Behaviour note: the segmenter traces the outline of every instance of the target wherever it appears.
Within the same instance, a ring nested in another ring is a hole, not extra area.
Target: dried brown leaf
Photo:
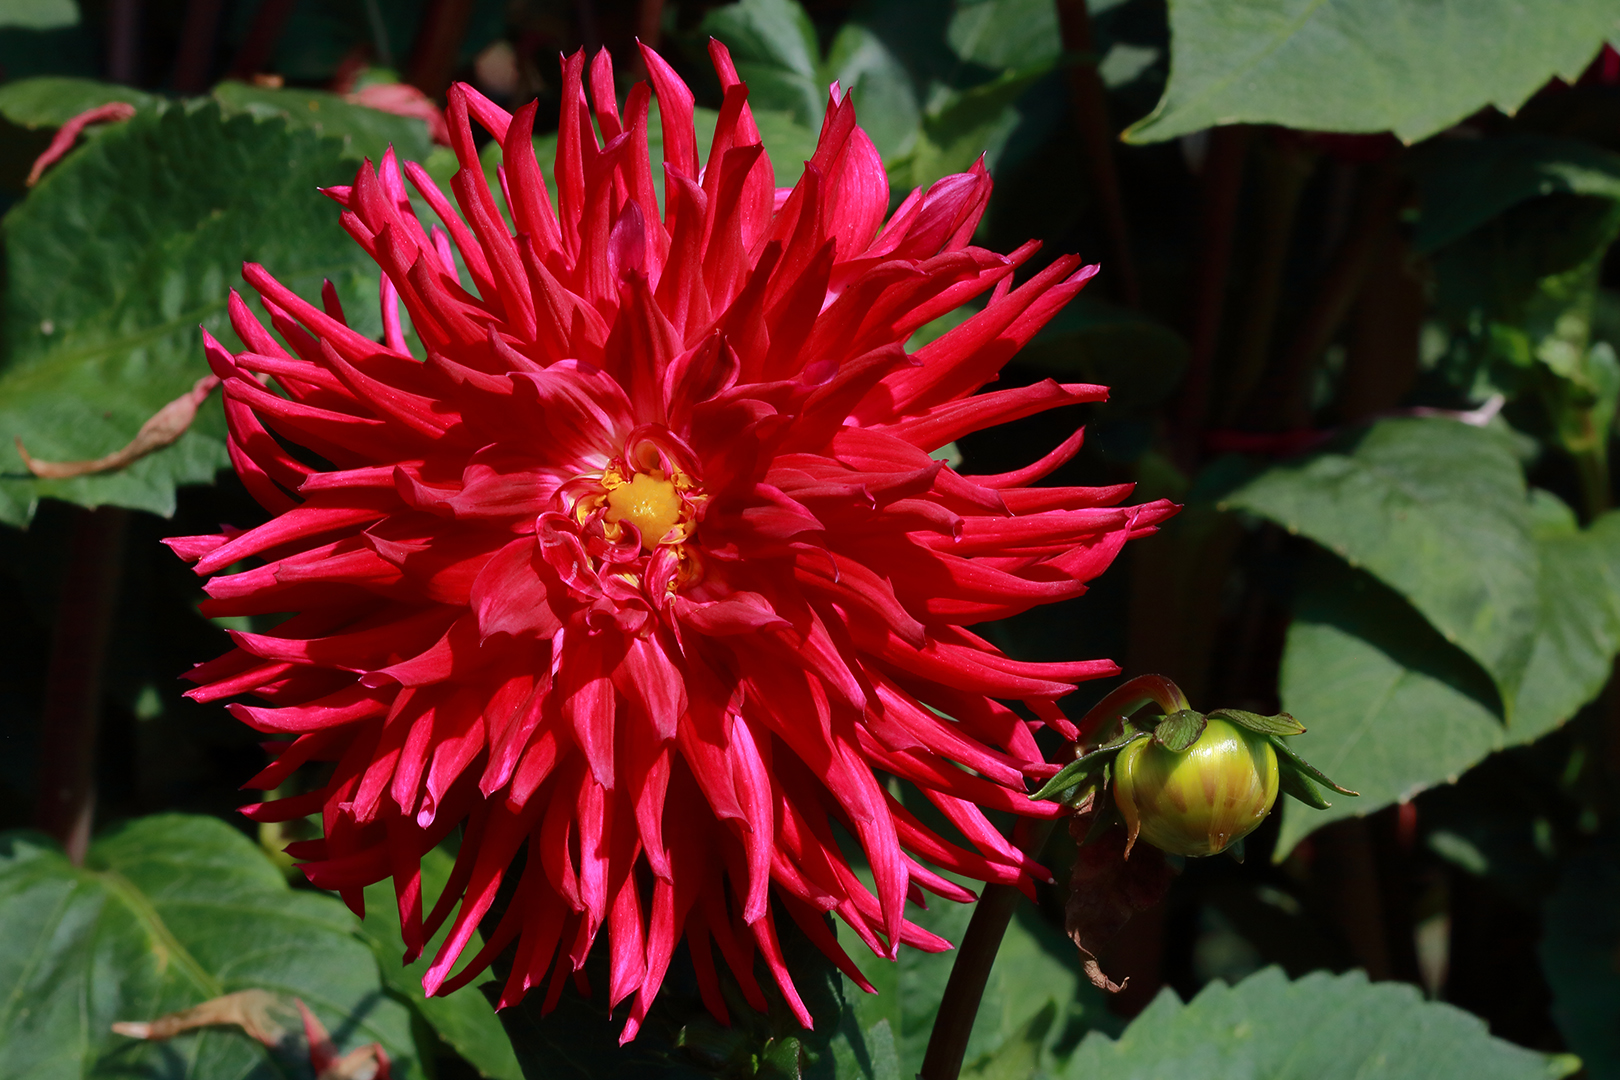
[[[167,404],[142,425],[134,439],[123,448],[95,460],[71,462],[53,462],[33,458],[25,449],[20,437],[15,438],[16,447],[26,466],[34,476],[50,479],[63,479],[105,472],[126,467],[143,456],[174,442],[188,429],[202,403],[219,383],[217,376],[210,375],[198,380],[191,389]]]
[[[162,1041],[187,1031],[202,1027],[224,1025],[238,1026],[250,1036],[267,1046],[276,1046],[287,1034],[287,1028],[277,1021],[276,1014],[289,1014],[291,1008],[275,994],[261,989],[250,989],[212,999],[189,1009],[163,1016],[151,1021],[127,1021],[114,1023],[111,1028],[115,1033],[150,1041]]]
[[[1078,844],[1066,909],[1066,930],[1082,954],[1086,975],[1094,985],[1109,992],[1120,992],[1129,980],[1114,984],[1101,969],[1095,952],[1125,926],[1134,913],[1154,906],[1164,898],[1175,873],[1162,852],[1146,844],[1133,850],[1134,858],[1126,859],[1127,838],[1123,830],[1110,828],[1089,843],[1083,843],[1091,826],[1092,813],[1082,813],[1070,818],[1069,831]]]

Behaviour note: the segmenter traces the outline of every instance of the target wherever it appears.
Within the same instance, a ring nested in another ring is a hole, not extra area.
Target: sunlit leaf
[[[1285,647],[1279,690],[1285,708],[1307,725],[1306,733],[1288,741],[1291,748],[1360,795],[1356,800],[1328,795],[1333,808],[1324,812],[1285,802],[1277,853],[1284,856],[1305,834],[1341,816],[1366,814],[1434,785],[1451,781],[1494,750],[1535,740],[1569,719],[1606,684],[1620,641],[1620,512],[1612,512],[1582,531],[1564,507],[1562,520],[1544,508],[1537,513],[1536,562],[1540,568],[1531,658],[1508,723],[1499,716],[1483,674],[1387,588],[1324,557],[1307,570]],[[1538,504],[1557,501],[1540,494]]]
[[[1308,130],[1359,132],[1391,131],[1408,142],[1429,136],[1492,104],[1510,114],[1553,76],[1573,82],[1620,23],[1611,0],[1541,0],[1531,5],[1512,0],[1178,0],[1170,5],[1172,44],[1170,81],[1155,111],[1126,132],[1129,142],[1157,142],[1217,125],[1243,122],[1276,124]]]
[[[1505,435],[1443,419],[1389,419],[1330,450],[1274,466],[1228,495],[1223,505],[1259,514],[1314,541],[1381,579],[1407,599],[1448,640],[1473,657],[1493,676],[1509,709],[1530,658],[1537,606],[1537,563],[1523,476]],[[1312,716],[1285,704],[1285,708],[1311,729]],[[1318,760],[1329,773],[1354,788],[1357,782]]]

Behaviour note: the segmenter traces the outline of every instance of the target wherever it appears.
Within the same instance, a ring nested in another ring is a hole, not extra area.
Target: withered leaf
[[[1078,846],[1066,909],[1066,931],[1081,951],[1085,973],[1094,985],[1109,992],[1122,991],[1128,979],[1117,984],[1108,978],[1097,961],[1096,950],[1124,927],[1134,913],[1154,906],[1165,897],[1175,872],[1162,852],[1146,844],[1136,848],[1131,859],[1125,859],[1126,837],[1122,829],[1109,829],[1085,844],[1092,822],[1092,813],[1082,813],[1070,818],[1069,829]]]

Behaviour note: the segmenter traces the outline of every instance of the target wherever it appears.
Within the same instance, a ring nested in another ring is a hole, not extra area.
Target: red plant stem
[[[1209,410],[1213,363],[1219,344],[1243,174],[1252,130],[1247,124],[1216,128],[1210,135],[1209,151],[1204,164],[1201,189],[1202,232],[1191,324],[1191,344],[1188,369],[1177,411],[1176,449],[1178,462],[1188,472],[1195,467]]]
[[[640,42],[656,50],[660,44],[664,0],[640,0],[637,22],[637,36]],[[637,54],[639,64],[639,50]]]
[[[1357,220],[1333,259],[1288,350],[1283,356],[1277,375],[1275,398],[1283,430],[1309,425],[1310,374],[1318,357],[1327,347],[1349,313],[1381,248],[1385,245],[1394,226],[1401,193],[1398,175],[1392,165],[1379,165],[1368,178]]]
[[[270,63],[287,21],[297,0],[262,0],[246,38],[231,65],[231,77],[243,80],[265,70]]]
[[[964,1056],[985,987],[1006,930],[1023,894],[1015,886],[992,884],[984,887],[959,947],[932,1029],[918,1080],[958,1080]],[[1038,854],[1053,831],[1054,820],[1031,821],[1028,850]]]
[[[175,89],[182,94],[192,94],[202,92],[208,88],[220,15],[222,10],[222,0],[189,0],[177,56],[173,80]]]
[[[588,56],[593,56],[601,46],[601,40],[592,0],[575,0],[576,20],[580,43],[585,49]]]
[[[1068,69],[1072,105],[1090,172],[1090,178],[1109,244],[1112,278],[1117,283],[1118,295],[1127,306],[1136,307],[1141,300],[1131,250],[1128,225],[1123,206],[1115,156],[1114,138],[1108,116],[1105,91],[1094,56],[1091,26],[1086,0],[1056,0],[1062,43],[1066,54],[1086,56],[1085,62],[1072,63]]]
[[[455,69],[473,6],[472,0],[432,0],[422,18],[409,63],[407,81],[431,98],[439,99],[448,88]]]
[[[1285,135],[1272,141],[1261,159],[1264,166],[1256,259],[1250,274],[1251,287],[1245,300],[1247,317],[1244,321],[1222,412],[1223,422],[1230,423],[1239,418],[1267,367],[1283,286],[1283,280],[1301,194],[1315,164],[1315,155]]]
[[[122,552],[127,512],[114,506],[79,512],[70,546],[68,564],[57,607],[41,722],[40,754],[35,817],[36,826],[59,841],[74,864],[82,863],[88,844],[94,811],[94,763],[99,722],[103,663],[122,570]]]
[[[110,0],[107,10],[107,77],[110,82],[134,85],[138,81],[140,70],[140,44],[141,0]]]

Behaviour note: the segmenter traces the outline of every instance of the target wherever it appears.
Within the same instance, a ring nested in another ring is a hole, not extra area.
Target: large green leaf
[[[207,482],[227,463],[219,406],[207,404],[186,436],[123,470],[68,480],[39,480],[26,475],[11,443],[19,435],[36,458],[71,461],[96,458],[128,443],[145,420],[207,372],[198,324],[234,345],[225,316],[226,297],[244,260],[262,261],[290,287],[313,298],[324,276],[334,280],[357,330],[377,334],[376,269],[338,225],[338,212],[315,188],[351,180],[355,168],[342,143],[274,120],[222,116],[217,104],[205,103],[142,114],[109,130],[57,166],[0,224],[5,242],[4,351],[0,356],[0,522],[25,525],[41,496],[92,506],[106,503],[171,514],[177,484]]]
[[[1398,983],[1370,984],[1360,971],[1338,976],[1320,972],[1291,983],[1279,969],[1268,968],[1233,986],[1212,982],[1186,1005],[1166,988],[1115,1042],[1099,1034],[1088,1036],[1068,1062],[1063,1076],[1077,1080],[1146,1080],[1172,1076],[1208,1080],[1343,1080],[1375,1076],[1382,1080],[1465,1078],[1472,1080],[1546,1080],[1575,1072],[1580,1063],[1568,1055],[1552,1057],[1491,1037],[1483,1021],[1450,1005],[1424,1001],[1415,987]]]
[[[843,25],[829,47],[822,71],[824,81],[834,80],[852,96],[860,123],[885,161],[908,152],[915,144],[921,119],[921,112],[911,74],[880,36],[859,21],[850,21]]]
[[[1482,673],[1397,596],[1365,574],[1358,574],[1325,556],[1308,567],[1287,640],[1280,679],[1282,705],[1309,730],[1290,742],[1306,759],[1362,794],[1356,799],[1334,797],[1330,810],[1317,811],[1288,800],[1276,852],[1284,856],[1305,834],[1338,817],[1365,814],[1455,777],[1495,750],[1535,740],[1566,721],[1603,689],[1620,645],[1620,512],[1610,512],[1585,530],[1577,529],[1571,512],[1553,496],[1537,492],[1536,562],[1540,567],[1531,659],[1507,724],[1496,713]]]
[[[1063,50],[1055,4],[1045,0],[959,0],[948,27],[947,39],[954,52],[964,60],[996,69],[1018,68],[1033,64],[1055,62]]]
[[[884,42],[857,19],[844,23],[823,56],[815,29],[802,7],[793,0],[745,0],[712,10],[699,29],[725,42],[749,91],[749,99],[777,173],[777,186],[789,186],[797,179],[801,163],[813,150],[828,99],[829,85],[835,81],[855,99],[862,125],[885,158],[910,150],[916,139],[920,113],[910,75]],[[707,144],[700,134],[700,147]]]
[[[1540,951],[1543,970],[1553,991],[1552,1015],[1572,1050],[1580,1055],[1592,1080],[1614,1080],[1620,1076],[1620,966],[1615,963],[1620,951],[1620,852],[1612,845],[1595,847],[1565,864],[1562,882],[1544,909],[1545,936]]]
[[[1170,82],[1153,113],[1128,129],[1130,142],[1159,142],[1216,125],[1244,122],[1276,124],[1308,130],[1360,132],[1392,131],[1408,143],[1429,136],[1492,104],[1510,113],[1553,76],[1574,80],[1620,23],[1612,0],[1350,0],[1171,0],[1170,11],[1172,45]]]
[[[1530,658],[1537,606],[1537,562],[1523,477],[1506,434],[1442,419],[1384,419],[1350,441],[1322,453],[1272,467],[1227,496],[1224,505],[1258,514],[1312,539],[1396,589],[1450,641],[1476,659],[1492,675],[1509,710]]]
[[[1508,728],[1511,742],[1531,741],[1564,722],[1600,692],[1610,676],[1613,661],[1620,648],[1620,511],[1610,511],[1584,530],[1577,527],[1573,513],[1557,498],[1538,490],[1536,538],[1540,564],[1539,599],[1535,644]]]
[[[1278,689],[1282,707],[1307,727],[1306,733],[1289,740],[1292,750],[1361,796],[1330,796],[1331,809],[1320,811],[1283,799],[1281,832],[1275,850],[1280,859],[1306,834],[1337,818],[1367,813],[1455,777],[1508,741],[1508,731],[1496,711],[1496,696],[1486,676],[1464,654],[1452,647],[1408,605],[1378,581],[1323,556],[1305,570],[1284,651]]]
[[[42,836],[8,832],[0,841],[0,1075],[38,1079],[149,1076],[206,1080],[298,1074],[236,1028],[203,1029],[163,1043],[143,1043],[111,1032],[114,1021],[148,1021],[228,993],[256,987],[304,1000],[344,1049],[377,1041],[388,1051],[397,1078],[419,1076],[407,1009],[386,995],[369,949],[357,934],[358,922],[336,898],[291,888],[266,855],[240,833],[214,818],[168,815],[137,819],[95,841],[83,867],[75,867]]]
[[[450,928],[447,920],[414,963],[406,965],[401,961],[405,950],[393,886],[389,879],[365,888],[366,914],[362,925],[364,934],[373,949],[384,982],[395,995],[409,1002],[441,1039],[478,1070],[479,1074],[492,1080],[522,1080],[523,1074],[508,1038],[488,999],[473,985],[443,997],[426,998],[421,982]],[[423,909],[430,910],[449,879],[454,859],[441,849],[433,849],[420,862]],[[475,932],[464,955],[471,957],[483,946],[482,937]]]

